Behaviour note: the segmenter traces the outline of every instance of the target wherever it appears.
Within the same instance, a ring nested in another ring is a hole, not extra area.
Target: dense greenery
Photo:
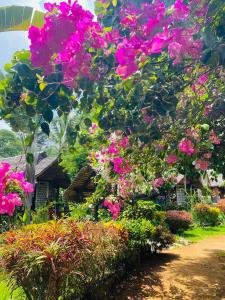
[[[62,165],[72,177],[85,165],[90,164],[96,174],[94,180],[96,191],[80,205],[70,205],[70,211],[65,219],[48,222],[48,209],[44,208],[33,214],[33,223],[39,223],[4,233],[1,237],[0,251],[2,268],[22,287],[27,297],[32,300],[44,299],[49,300],[90,298],[90,290],[98,300],[106,297],[107,284],[117,273],[139,257],[169,247],[174,241],[171,232],[184,231],[183,236],[190,236],[193,240],[213,232],[224,233],[223,227],[185,231],[194,221],[202,226],[223,225],[225,221],[223,200],[216,206],[208,201],[209,189],[205,187],[202,199],[188,193],[188,184],[203,189],[200,179],[211,169],[216,177],[219,172],[225,174],[224,140],[225,58],[225,38],[224,15],[225,5],[223,0],[152,1],[142,0],[96,0],[96,18],[74,1],[63,2],[59,4],[46,4],[45,23],[41,29],[31,26],[29,30],[30,51],[17,52],[5,67],[6,74],[0,82],[0,118],[6,120],[14,130],[20,133],[29,168],[34,168],[36,146],[47,148],[51,144],[53,153],[60,156]],[[16,205],[23,205],[12,193],[5,209],[5,198],[9,184],[7,179],[3,181],[5,191],[0,190],[0,214],[6,213],[12,216]],[[178,176],[183,178],[183,184],[188,200],[184,207],[171,203],[174,199]],[[23,174],[13,173],[10,178],[14,185],[20,179],[24,182]],[[6,179],[11,174],[7,165],[1,165]],[[149,199],[156,200],[164,205],[157,205]],[[50,137],[47,143],[43,135]]]
[[[21,139],[13,132],[9,130],[3,129],[1,129],[0,132],[0,146],[1,144],[0,153],[0,157],[4,158],[5,157],[10,157],[18,155],[22,153],[23,148]]]

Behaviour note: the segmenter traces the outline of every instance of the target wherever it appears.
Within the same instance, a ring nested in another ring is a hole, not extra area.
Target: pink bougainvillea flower
[[[113,143],[112,142],[108,149],[109,154],[119,155],[120,151],[117,146],[117,144]]]
[[[175,164],[177,161],[177,156],[174,154],[170,154],[167,158],[167,160],[166,158],[167,163],[171,164]]]
[[[209,162],[205,160],[198,159],[195,161],[195,165],[196,169],[203,170],[201,171],[206,171],[208,169],[209,163]]]
[[[107,32],[106,35],[106,41],[110,43],[118,43],[121,38],[120,34],[118,29],[115,29],[110,32]]]
[[[221,139],[217,136],[215,132],[212,130],[210,133],[210,134],[209,138],[212,143],[216,145],[219,145],[221,143]]]
[[[177,64],[181,63],[182,59],[182,45],[180,43],[176,42],[173,42],[169,44],[168,49],[169,57],[172,59],[174,59],[173,64]]]
[[[192,86],[192,90],[197,93],[200,94],[201,94],[202,88],[201,90],[202,86],[203,86],[207,83],[209,76],[209,74],[207,73],[203,74],[202,74],[196,81]]]
[[[204,156],[203,154],[204,158],[209,159],[212,157],[212,153],[211,152],[207,152],[209,153],[205,153]]]
[[[136,63],[132,63],[132,64],[124,66],[118,66],[117,69],[117,74],[121,76],[124,79],[128,78],[131,75],[137,71],[138,71],[138,67]]]
[[[98,127],[99,126],[95,123],[93,123],[91,127],[89,128],[89,132],[92,136],[93,135]]]
[[[128,137],[123,137],[125,138],[122,138],[118,145],[120,147],[123,149],[126,149],[127,145],[128,145],[129,139]]]
[[[18,193],[18,189],[26,196],[27,193],[33,192],[34,189],[32,184],[29,183],[25,180],[23,172],[14,172],[10,170],[10,165],[7,163],[1,163],[0,161],[0,214],[6,214],[10,216],[12,216],[15,210],[16,206],[22,206],[22,201],[20,196]]]
[[[158,178],[153,181],[153,186],[154,188],[158,188],[162,187],[165,182],[164,182],[163,178]]]
[[[194,146],[191,140],[190,140],[186,138],[184,139],[180,142],[178,147],[180,152],[185,153],[189,156],[192,156],[195,152]]]
[[[117,220],[120,213],[121,208],[120,207],[119,203],[117,202],[112,203],[111,201],[107,200],[106,199],[103,203],[103,206],[107,207],[113,216],[113,219],[116,220]]]
[[[188,18],[186,17],[188,17],[190,13],[190,9],[187,5],[183,4],[183,1],[181,0],[177,0],[173,6],[174,10],[173,17],[177,19],[178,20],[184,20]]]
[[[200,140],[199,132],[197,130],[193,129],[187,129],[186,132],[186,136],[189,137],[193,138],[198,141]]]
[[[208,116],[209,114],[212,110],[212,105],[206,105],[205,110],[203,114],[205,115],[203,116]]]

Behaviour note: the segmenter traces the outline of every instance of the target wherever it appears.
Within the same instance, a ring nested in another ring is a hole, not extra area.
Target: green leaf
[[[49,124],[45,122],[44,121],[41,125],[41,128],[43,132],[44,133],[49,136],[50,132]]]
[[[84,121],[84,123],[87,127],[91,127],[92,125],[92,121],[88,118],[87,117]]]
[[[209,125],[207,124],[202,124],[201,127],[204,131],[208,131],[209,129]]]
[[[25,224],[26,224],[28,220],[29,215],[29,211],[30,210],[26,209],[23,215],[22,221],[24,225]]]
[[[39,84],[40,91],[42,91],[46,88],[47,84],[43,82]]]
[[[53,118],[53,114],[52,110],[48,108],[45,112],[44,110],[43,116],[46,122],[47,121],[49,124],[51,122]]]
[[[6,65],[5,63],[4,69],[6,72],[10,72],[11,68],[12,68],[12,64],[8,63]]]
[[[37,103],[37,98],[34,96],[36,95],[30,94],[26,96],[25,100],[24,100],[27,105],[36,105]]]
[[[26,136],[24,143],[25,143],[25,146],[31,146],[33,142],[34,138],[33,134]]]
[[[33,164],[34,160],[34,155],[30,152],[29,151],[26,155],[26,162],[31,165]]]

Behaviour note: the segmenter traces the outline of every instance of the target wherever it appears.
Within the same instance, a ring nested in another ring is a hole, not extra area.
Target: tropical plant
[[[116,272],[118,266],[124,257],[127,248],[126,243],[128,237],[126,232],[123,227],[110,224],[103,225],[103,224],[86,223],[80,224],[73,221],[53,221],[50,223],[27,226],[18,231],[7,232],[1,238],[1,265],[5,272],[9,273],[15,280],[17,285],[22,287],[28,299],[38,300],[40,299],[44,300],[73,299],[83,297],[96,290],[96,296],[99,291],[95,288],[100,285],[104,279]]]
[[[217,206],[216,204],[217,208],[219,208],[221,212],[225,214],[225,199],[221,199],[217,202]]]
[[[191,214],[185,211],[170,210],[166,212],[166,218],[165,220],[168,225],[168,226],[172,233],[174,233],[181,232],[190,228],[190,227],[193,223],[193,219]]]
[[[0,157],[3,158],[15,156],[21,154],[23,150],[22,145],[21,139],[13,132],[9,130],[3,129],[1,129],[0,132],[0,142],[1,146],[0,151]]]
[[[215,226],[219,224],[220,222],[220,215],[221,213],[219,208],[211,206],[207,204],[197,204],[194,208],[194,214],[196,219],[200,224],[202,226],[208,225],[211,226]]]
[[[176,175],[180,173],[196,181],[210,168],[224,172],[224,159],[223,155],[224,143],[223,129],[224,125],[223,109],[224,101],[224,60],[223,51],[224,36],[223,17],[224,0],[201,1],[194,0],[185,2],[180,1],[144,3],[146,1],[106,1],[98,0],[96,4],[97,21],[90,12],[86,11],[76,2],[56,4],[46,4],[46,22],[41,30],[33,26],[29,29],[29,37],[31,41],[31,60],[34,67],[44,69],[44,74],[38,69],[33,70],[29,64],[22,64],[16,71],[22,79],[25,72],[39,79],[35,82],[36,89],[27,86],[25,102],[29,101],[29,112],[44,116],[46,121],[38,123],[44,132],[49,134],[53,111],[69,113],[71,109],[76,109],[83,125],[92,130],[95,122],[102,129],[99,159],[93,154],[95,158],[93,165],[98,170],[96,182],[101,188],[93,198],[98,205],[106,200],[105,204],[113,213],[115,219],[118,215],[122,204],[135,194],[143,194],[160,193],[174,187]],[[76,126],[73,131],[74,141],[84,145],[89,145],[89,136],[85,133],[83,138],[82,126]],[[116,134],[128,142],[122,145],[113,145],[113,138]],[[24,110],[28,107],[16,99],[12,99],[13,107]],[[10,105],[4,102],[2,108],[4,118],[10,113]],[[102,153],[102,149],[113,152]],[[130,185],[130,196],[126,187]],[[61,32],[62,26],[68,29]],[[211,44],[212,35],[216,37]]]

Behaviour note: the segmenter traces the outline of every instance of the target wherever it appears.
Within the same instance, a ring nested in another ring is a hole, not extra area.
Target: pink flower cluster
[[[107,207],[111,213],[113,217],[114,220],[117,220],[121,210],[120,206],[118,202],[114,202],[113,204],[113,202],[109,200],[106,200],[103,202],[103,206]]]
[[[94,122],[90,128],[89,127],[89,132],[91,135],[95,134],[96,131],[98,127],[99,126],[95,123]]]
[[[64,77],[64,81],[67,85],[72,87],[76,86],[78,80],[84,77],[94,80],[100,78],[100,65],[93,66],[92,53],[100,49],[102,49],[106,56],[116,49],[115,57],[118,63],[117,72],[124,80],[138,70],[138,66],[139,62],[144,62],[149,55],[156,54],[161,54],[163,50],[168,50],[169,57],[174,60],[174,64],[178,64],[186,57],[190,57],[195,60],[199,58],[202,47],[202,42],[195,38],[199,30],[198,26],[192,25],[189,21],[189,28],[184,22],[190,17],[190,7],[183,3],[183,0],[178,0],[171,6],[167,8],[164,2],[157,0],[151,4],[145,3],[138,7],[131,3],[127,4],[126,8],[121,9],[120,18],[121,31],[117,28],[113,28],[111,32],[105,33],[99,22],[94,21],[94,16],[90,12],[85,10],[75,1],[69,0],[68,3],[62,1],[59,5],[55,4],[46,3],[45,8],[48,12],[45,18],[45,26],[40,30],[34,26],[30,27],[29,36],[31,43],[30,49],[32,62],[35,67],[41,67],[47,72],[51,72],[54,64],[61,64]],[[182,27],[179,23],[183,22]]]
[[[18,191],[19,190],[23,191],[24,195],[28,193],[33,192],[33,185],[26,181],[24,177],[24,173],[22,172],[14,172],[10,170],[10,166],[8,163],[4,163],[0,162],[0,215],[2,214],[6,214],[10,216],[12,216],[15,210],[16,205],[17,206],[22,206],[22,201]]]
[[[106,205],[113,215],[114,218],[117,218],[117,214],[119,214],[119,209],[120,205],[118,203],[115,199],[119,198],[120,200],[129,198],[132,192],[135,187],[135,182],[132,181],[130,177],[132,170],[129,160],[126,156],[126,151],[129,146],[129,138],[125,136],[120,132],[113,132],[109,138],[109,144],[107,148],[102,148],[101,151],[95,154],[96,164],[92,161],[92,165],[96,172],[101,174],[101,175],[112,187],[111,194],[104,203],[104,207]]]
[[[164,178],[158,178],[154,180],[153,183],[153,187],[155,188],[159,188],[163,186],[165,182],[163,179]]]
[[[221,143],[221,139],[217,136],[215,132],[212,130],[210,133],[210,134],[209,138],[212,143],[216,145],[219,145]]]
[[[142,4],[140,8],[138,8],[133,4],[128,4],[126,8],[121,11],[121,26],[130,31],[129,37],[124,38],[118,46],[116,53],[116,58],[119,64],[117,72],[121,77],[125,79],[138,70],[138,63],[144,61],[147,56],[154,54],[159,54],[168,47],[168,55],[174,60],[174,64],[181,63],[184,57],[190,57],[195,60],[199,58],[202,47],[202,42],[199,40],[195,40],[194,37],[198,31],[197,27],[177,26],[180,21],[184,21],[190,16],[190,8],[184,4],[182,0],[177,0],[171,7],[167,8],[164,3],[158,0],[151,4],[147,3]]]
[[[194,146],[191,140],[190,140],[186,138],[184,139],[179,143],[178,147],[180,152],[187,154],[188,156],[192,156],[195,152]]]
[[[73,4],[71,0],[67,3],[62,1],[59,5],[55,4],[45,3],[45,9],[50,13],[46,14],[44,27],[40,30],[32,25],[29,30],[29,37],[31,41],[31,61],[35,67],[42,67],[47,73],[53,70],[52,64],[61,64],[64,77],[64,82],[69,86],[75,86],[78,79],[83,77],[87,77],[91,79],[98,77],[95,69],[95,74],[92,73],[91,67],[92,57],[88,50],[89,48],[98,49],[103,48],[105,43],[103,36],[103,31],[99,23],[93,21],[94,16],[89,11],[85,11],[75,0]]]
[[[205,160],[199,159],[198,158],[195,162],[195,166],[197,170],[198,169],[202,171],[206,171],[207,170],[209,166],[209,162]]]
[[[167,158],[166,160],[168,164],[175,164],[177,161],[177,156],[174,154],[170,154]]]

